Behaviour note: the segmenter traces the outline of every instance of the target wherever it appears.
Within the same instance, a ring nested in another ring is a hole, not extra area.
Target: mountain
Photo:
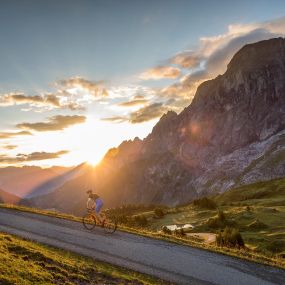
[[[21,197],[16,196],[5,191],[1,189],[0,190],[0,203],[13,204],[17,204],[19,202],[20,198]]]
[[[64,185],[59,189],[52,193],[54,201],[59,194],[72,198],[74,194],[77,201],[85,199],[85,193],[81,190],[83,185],[90,187],[96,186],[96,190],[103,198],[108,206],[116,206],[128,203],[158,203],[172,205],[177,205],[207,194],[221,193],[231,188],[263,180],[267,180],[285,176],[285,39],[277,38],[247,45],[237,52],[229,63],[224,74],[203,83],[199,86],[192,103],[179,114],[169,112],[163,116],[147,137],[142,141],[138,139],[126,142],[108,152],[99,167],[94,170],[89,170],[81,177]]]
[[[51,192],[56,189],[62,185],[67,181],[74,178],[78,175],[81,175],[85,164],[83,164],[74,168],[72,167],[60,167],[56,166],[49,168],[43,168],[34,166],[14,167],[10,167],[0,168],[0,187],[4,189],[9,193],[14,194],[23,198],[26,197],[31,197],[44,194]]]
[[[25,196],[25,198],[29,198],[33,197],[47,194],[58,188],[64,184],[68,181],[82,175],[85,171],[87,167],[87,163],[83,163],[73,168],[68,168],[64,170],[66,171],[60,171],[63,169],[59,169],[55,167],[52,167],[51,170],[58,174],[43,182],[39,185],[33,188],[33,190]]]

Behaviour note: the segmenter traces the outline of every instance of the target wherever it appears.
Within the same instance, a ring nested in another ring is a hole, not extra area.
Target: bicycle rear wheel
[[[83,217],[82,221],[84,226],[87,230],[92,230],[96,225],[96,219],[93,215],[87,214]]]
[[[116,221],[112,221],[108,219],[107,218],[104,222],[103,228],[104,228],[105,233],[111,234],[115,232],[117,228],[117,223]]]

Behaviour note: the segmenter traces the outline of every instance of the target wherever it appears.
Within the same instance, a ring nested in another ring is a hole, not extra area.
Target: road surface
[[[95,259],[104,261],[158,277],[179,284],[195,284],[255,285],[278,284],[285,284],[285,271],[280,269],[248,262],[235,258],[195,248],[189,247],[118,231],[111,235],[104,233],[102,229],[96,228],[90,232],[84,229],[83,225],[80,223],[52,217],[6,209],[0,209],[0,231],[17,235],[50,245],[68,250],[91,257]]]

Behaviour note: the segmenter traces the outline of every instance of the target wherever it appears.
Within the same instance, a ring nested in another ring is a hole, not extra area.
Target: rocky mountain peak
[[[195,141],[197,138],[216,147],[216,150],[228,152],[256,141],[265,139],[269,136],[285,128],[285,39],[279,38],[247,45],[240,50],[232,59],[225,74],[219,76],[212,80],[207,81],[200,85],[192,103],[180,116],[185,119],[181,120],[191,125],[196,124],[202,132],[195,135]]]
[[[270,65],[275,63],[279,65],[283,58],[283,63],[284,65],[285,49],[285,38],[273,38],[275,39],[266,40],[251,44],[246,45],[239,50],[233,57],[229,63],[227,67],[227,72],[237,72],[238,69],[244,71],[249,71],[260,68],[262,66]]]

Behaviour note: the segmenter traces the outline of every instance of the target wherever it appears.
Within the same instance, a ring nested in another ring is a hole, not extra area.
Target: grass
[[[51,284],[111,284],[164,284],[166,283],[149,276],[101,262],[66,251],[43,245],[20,238],[11,235],[0,233],[0,284],[6,285],[15,284],[21,285],[44,284],[46,285]]]
[[[30,207],[22,206],[15,205],[9,204],[0,203],[0,208],[3,208],[16,210],[24,212],[40,214],[41,215],[49,216],[59,218],[64,219],[81,222],[82,220],[82,218],[69,214],[67,214],[55,211],[45,210]]]
[[[125,217],[126,221],[130,220],[134,221],[137,216],[144,216],[147,221],[147,225],[141,226],[132,223],[125,222],[119,225],[119,229],[124,231],[149,237],[192,246],[238,257],[279,267],[285,268],[285,178],[265,182],[261,182],[249,185],[243,186],[209,198],[213,201],[217,208],[212,207],[208,207],[210,201],[202,201],[174,208],[162,207],[163,211],[163,215],[157,216],[157,206],[135,206],[123,207],[111,210],[112,214],[118,217],[123,214]],[[234,248],[218,247],[215,243],[211,244],[207,244],[197,237],[169,235],[161,232],[162,227],[166,225],[177,224],[186,224],[187,222],[195,226],[191,233],[216,233],[228,226],[238,228],[245,243],[246,248],[239,250]],[[79,217],[54,212],[15,206],[1,205],[0,206],[10,208],[78,221],[82,221]],[[223,212],[226,217],[222,222],[219,217],[219,211]]]
[[[207,199],[199,199],[190,204],[174,208],[165,208],[163,217],[158,218],[154,210],[142,211],[134,215],[146,215],[149,224],[143,230],[143,232],[149,231],[148,235],[161,235],[157,232],[164,226],[174,224],[184,224],[189,223],[195,226],[189,233],[216,233],[228,227],[238,228],[245,243],[246,249],[239,251],[235,249],[224,248],[220,248],[213,244],[207,245],[197,238],[193,240],[189,237],[177,237],[173,235],[169,237],[169,240],[180,242],[203,248],[244,258],[285,268],[285,178],[283,178],[239,187]],[[225,219],[219,218],[219,211],[224,212]],[[120,211],[116,212],[119,216]],[[128,214],[132,217],[132,213]]]
[[[163,226],[175,223],[182,224],[190,222],[196,226],[191,233],[200,232],[217,232],[210,229],[205,225],[210,217],[217,216],[217,212],[213,211],[197,209],[191,205],[185,207],[169,209],[167,214],[161,219],[151,217],[151,211],[147,211],[148,221],[152,220],[147,227],[137,227],[122,225],[117,226],[119,230],[147,237],[163,240],[170,242],[198,248],[248,260],[254,262],[265,264],[282,268],[285,268],[285,260],[278,255],[268,252],[257,251],[255,246],[250,246],[246,243],[247,248],[241,249],[229,248],[217,246],[216,244],[206,244],[201,239],[194,237],[171,235],[166,234],[160,231]],[[43,211],[39,209],[30,208],[11,205],[0,204],[0,207],[45,215],[53,216],[59,218],[77,221],[81,221],[81,218],[66,214],[63,214],[51,211]],[[259,241],[255,233],[244,236],[244,233],[241,234],[246,241],[252,239],[253,243],[257,241],[265,242],[262,238]],[[144,212],[141,213],[143,216]]]

